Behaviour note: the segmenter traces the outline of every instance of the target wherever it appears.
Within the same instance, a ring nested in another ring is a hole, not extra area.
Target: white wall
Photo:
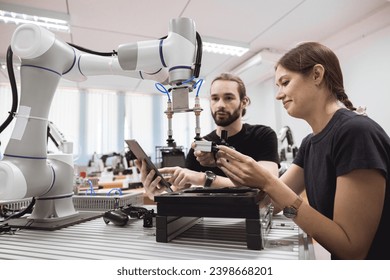
[[[261,83],[247,88],[247,93],[252,102],[248,109],[247,114],[244,118],[244,121],[253,124],[262,124],[267,125],[274,129],[277,134],[283,126],[288,126],[291,128],[296,145],[299,146],[302,139],[310,132],[310,128],[307,123],[300,119],[296,119],[291,117],[287,114],[280,101],[276,100],[276,87],[274,83],[274,79],[273,77]]]
[[[368,115],[382,126],[386,132],[390,135],[390,86],[390,27],[386,27],[348,44],[338,49],[334,50],[339,58],[343,72],[345,89],[354,106],[367,106],[367,111]],[[296,145],[300,145],[301,141],[311,130],[305,121],[298,119],[294,119],[287,114],[282,106],[281,102],[275,99],[276,93],[276,88],[274,85],[274,79],[273,77],[259,84],[255,85],[247,89],[252,102],[247,114],[245,121],[249,123],[259,123],[269,125],[278,133],[282,126],[288,125],[292,130]]]
[[[390,44],[390,26],[374,33],[336,51],[343,69],[346,93],[347,93],[354,106],[367,106],[367,111],[368,115],[382,126],[390,136],[390,124],[389,120],[390,114]]]
[[[262,124],[267,125],[273,128],[277,127],[275,118],[271,118],[270,116],[275,116],[275,98],[273,92],[273,86],[270,79],[269,80],[261,84],[253,86],[247,86],[247,94],[251,100],[251,104],[247,107],[247,112],[243,119],[246,122],[253,124]]]

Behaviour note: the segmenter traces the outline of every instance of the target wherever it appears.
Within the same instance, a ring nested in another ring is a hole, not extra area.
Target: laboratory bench
[[[44,260],[76,260],[80,259],[95,260],[136,259],[140,260],[173,259],[179,260],[202,259],[235,260],[243,259],[284,260],[302,260],[315,258],[312,239],[290,220],[281,215],[275,215],[272,220],[271,227],[264,239],[264,247],[261,251],[248,249],[245,234],[245,219],[229,218],[216,218],[204,217],[188,229],[168,242],[156,242],[156,226],[150,227],[144,227],[142,219],[133,218],[124,226],[118,226],[111,223],[106,224],[102,217],[100,217],[60,229],[51,231],[26,229],[21,228],[13,233],[4,233],[0,235],[0,259],[27,260],[39,259]],[[149,210],[155,209],[156,205],[144,205],[143,207]]]

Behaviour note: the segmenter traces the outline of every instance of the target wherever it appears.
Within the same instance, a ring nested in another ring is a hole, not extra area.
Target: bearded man
[[[225,141],[236,150],[255,159],[260,164],[271,171],[276,176],[278,176],[279,161],[277,136],[274,130],[267,126],[257,124],[253,125],[242,122],[242,117],[245,115],[247,106],[250,104],[250,100],[246,93],[246,89],[242,80],[237,76],[227,73],[223,73],[215,78],[211,83],[210,92],[210,109],[216,125],[216,129],[207,135],[203,137],[204,140],[211,141],[217,144],[221,144],[221,134],[223,130],[227,131],[228,139]],[[166,167],[158,170],[163,174],[168,174],[169,180],[177,190],[188,187],[192,185],[208,187],[220,187],[233,186],[231,180],[216,166],[214,154],[211,152],[203,152],[195,149],[195,142],[186,157],[186,168],[176,167]],[[137,162],[138,167],[141,171],[141,178],[147,195],[151,198],[164,190],[158,184],[161,179],[158,177],[153,180],[154,172],[147,173],[145,164]]]

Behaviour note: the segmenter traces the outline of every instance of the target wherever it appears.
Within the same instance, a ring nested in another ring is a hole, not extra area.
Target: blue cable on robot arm
[[[169,103],[171,101],[170,94],[169,96],[169,92],[165,87],[165,86],[160,83],[156,83],[155,85],[156,89],[162,93],[167,95]]]
[[[197,90],[196,97],[200,96],[199,95],[199,92],[203,82],[203,79],[199,79],[198,81],[194,83],[193,89],[196,89],[199,84],[199,86]],[[196,76],[192,76],[191,78],[186,80],[181,83],[184,84],[189,83],[193,81],[194,81],[195,77]]]
[[[199,96],[199,92],[204,80],[202,79],[200,79],[195,83],[194,88],[195,89],[197,89],[196,96],[197,97]],[[199,84],[199,88],[198,86]]]

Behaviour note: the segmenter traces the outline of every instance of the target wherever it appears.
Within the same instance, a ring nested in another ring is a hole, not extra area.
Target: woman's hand
[[[236,186],[245,186],[254,187],[262,189],[267,184],[269,176],[272,176],[271,173],[252,158],[248,156],[244,155],[237,151],[229,147],[221,145],[217,147],[219,150],[217,154],[217,164]]]

